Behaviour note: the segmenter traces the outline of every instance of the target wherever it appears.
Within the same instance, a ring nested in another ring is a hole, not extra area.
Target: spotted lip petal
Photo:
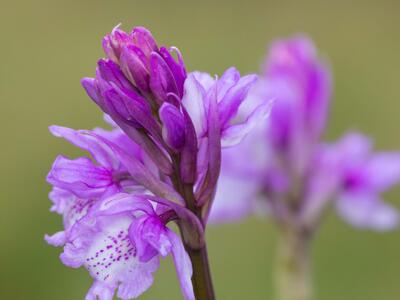
[[[134,220],[129,229],[129,236],[135,243],[137,245],[138,255],[141,261],[146,262],[152,259],[158,255],[165,257],[169,254],[172,254],[182,292],[186,300],[195,300],[191,279],[192,275],[192,267],[190,259],[184,248],[182,241],[173,231],[166,227],[160,218],[153,212],[153,213],[142,216]]]
[[[159,263],[158,255],[145,262],[140,261],[137,255],[137,247],[128,236],[128,230],[135,218],[133,212],[153,212],[152,204],[141,197],[137,197],[127,194],[117,194],[109,198],[98,201],[84,212],[82,217],[75,219],[72,225],[67,227],[65,231],[57,233],[51,237],[45,237],[49,243],[56,246],[64,246],[64,251],[61,256],[61,260],[67,265],[74,268],[84,266],[95,280],[85,299],[112,299],[115,290],[118,289],[117,296],[122,299],[135,299],[151,286],[153,279],[153,273],[158,269]]]

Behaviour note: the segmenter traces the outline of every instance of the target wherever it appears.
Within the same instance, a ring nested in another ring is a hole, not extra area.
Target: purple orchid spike
[[[312,289],[310,281],[309,250],[310,242],[321,221],[324,212],[332,201],[341,217],[356,227],[382,231],[396,228],[399,224],[399,212],[388,204],[382,201],[380,194],[395,184],[400,182],[400,153],[373,153],[370,141],[360,134],[348,134],[335,144],[327,144],[320,141],[326,124],[331,93],[331,83],[329,69],[318,59],[316,49],[308,38],[296,37],[291,39],[278,41],[273,44],[263,69],[263,75],[254,88],[250,91],[248,103],[254,107],[261,104],[266,104],[271,98],[275,99],[271,114],[268,122],[259,122],[248,136],[236,147],[223,150],[221,175],[214,205],[209,219],[210,223],[219,223],[237,221],[255,212],[267,212],[279,225],[280,239],[278,255],[279,263],[278,299],[311,299]],[[233,80],[236,76],[232,74],[229,78]],[[201,80],[210,81],[203,76]]]
[[[236,69],[230,68],[218,80],[205,73],[194,72],[187,75],[182,56],[177,48],[159,47],[149,31],[141,27],[135,27],[131,33],[126,33],[117,27],[103,39],[103,47],[107,58],[99,60],[95,78],[84,78],[81,83],[89,96],[105,114],[105,119],[114,129],[109,131],[98,128],[94,130],[75,130],[55,126],[51,127],[52,133],[91,153],[92,159],[80,158],[73,160],[62,157],[57,158],[47,178],[53,188],[50,197],[53,202],[52,210],[64,215],[64,230],[45,238],[51,245],[65,247],[61,259],[67,266],[76,267],[84,266],[95,280],[85,299],[111,300],[116,290],[118,298],[125,299],[136,298],[151,286],[159,258],[172,254],[184,298],[189,300],[200,299],[215,300],[208,261],[204,232],[218,182],[221,160],[221,147],[236,145],[245,135],[268,115],[270,102],[255,105],[248,99],[247,94],[258,78],[254,75],[241,76]],[[181,237],[174,233],[167,225],[174,222],[178,225]]]
[[[286,218],[290,209],[288,201],[295,201],[298,215],[304,224],[316,222],[328,201],[336,198],[339,212],[346,220],[358,227],[374,228],[379,230],[393,228],[398,224],[398,213],[385,204],[379,201],[378,193],[384,190],[373,184],[381,174],[391,174],[381,184],[386,188],[400,180],[400,162],[395,153],[383,157],[382,163],[369,153],[371,147],[365,137],[355,134],[347,137],[337,145],[318,144],[325,125],[330,95],[330,76],[327,68],[316,59],[316,51],[309,39],[298,37],[285,41],[279,41],[273,44],[264,68],[265,74],[250,94],[254,103],[261,103],[273,96],[275,100],[269,123],[259,126],[240,146],[224,151],[221,182],[234,182],[241,181],[242,191],[248,191],[242,196],[239,192],[228,198],[222,191],[229,189],[221,184],[212,218],[212,222],[223,222],[235,216],[246,215],[259,206],[252,199],[268,198],[269,211],[278,219]],[[253,157],[246,165],[235,163],[238,157]],[[377,173],[371,172],[368,167],[370,159]],[[227,204],[229,200],[233,205]]]
[[[381,166],[380,158],[376,164],[373,155],[369,153],[370,149],[369,143],[364,137],[355,134],[347,137],[337,145],[318,144],[325,125],[330,96],[330,75],[325,65],[317,60],[315,48],[309,38],[298,37],[285,41],[279,41],[273,44],[264,68],[265,75],[251,92],[250,98],[255,103],[261,103],[273,97],[275,100],[269,122],[261,124],[238,147],[224,150],[221,182],[216,205],[211,217],[213,222],[221,222],[250,214],[261,202],[253,199],[268,198],[264,206],[277,218],[281,220],[287,217],[294,204],[298,216],[304,224],[315,223],[329,200],[336,199],[339,212],[347,221],[359,227],[374,228],[379,230],[392,228],[398,224],[398,214],[386,204],[379,201],[378,194],[384,190],[375,187],[373,183],[381,178],[381,185],[386,188],[400,180],[400,162],[396,153],[385,155]],[[229,189],[229,185],[241,181],[243,194],[237,193],[231,197],[225,197],[223,191]],[[369,160],[373,164],[374,172],[369,171]],[[252,156],[251,162],[245,159]]]

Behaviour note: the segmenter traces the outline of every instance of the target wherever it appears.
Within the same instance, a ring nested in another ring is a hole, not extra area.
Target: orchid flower
[[[84,266],[95,280],[86,297],[87,300],[97,299],[108,300],[113,298],[114,292],[121,299],[135,299],[150,287],[160,258],[172,254],[184,298],[188,300],[197,299],[215,299],[206,249],[205,232],[208,217],[216,191],[220,171],[221,147],[237,145],[254,127],[268,116],[270,105],[268,101],[255,106],[247,100],[247,94],[257,80],[257,75],[241,76],[235,68],[230,68],[219,78],[200,72],[187,73],[180,51],[174,47],[159,47],[150,32],[142,27],[136,27],[129,34],[117,27],[103,39],[103,49],[107,57],[98,61],[95,78],[84,78],[81,83],[89,96],[103,112],[108,123],[114,127],[111,131],[98,128],[93,130],[77,130],[56,126],[49,127],[54,136],[62,137],[91,154],[91,159],[85,157],[74,159],[58,156],[46,180],[54,186],[49,198],[53,201],[52,209],[63,216],[64,230],[46,238],[48,243],[55,246],[63,246],[64,250],[60,257],[64,264],[74,268]],[[174,223],[178,225],[180,236],[167,226]]]

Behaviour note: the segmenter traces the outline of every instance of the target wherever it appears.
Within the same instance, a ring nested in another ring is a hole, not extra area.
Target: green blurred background
[[[50,136],[46,126],[56,124],[79,128],[91,128],[102,124],[100,112],[86,96],[79,83],[80,77],[93,75],[96,61],[101,55],[101,37],[121,21],[126,31],[137,24],[150,28],[160,43],[177,45],[184,55],[188,70],[198,69],[217,73],[234,64],[244,73],[258,71],[267,46],[273,39],[303,32],[314,38],[321,52],[332,63],[335,85],[335,94],[327,138],[338,138],[346,129],[358,129],[373,136],[379,148],[400,149],[399,123],[400,107],[399,73],[400,65],[400,2],[396,1],[179,1],[107,1],[47,0],[13,1],[1,0],[0,16],[1,48],[0,87],[1,115],[0,234],[0,299],[83,299],[91,281],[85,270],[72,270],[62,265],[58,258],[60,251],[45,244],[42,235],[60,230],[61,221],[58,216],[49,212],[50,202],[46,197],[50,187],[45,182],[45,176],[55,156],[59,153],[75,156],[81,153],[65,142]],[[317,299],[393,300],[400,299],[400,235],[398,231],[386,234],[357,231],[343,223],[332,213],[320,232],[314,247]],[[218,299],[272,299],[272,273],[276,235],[272,224],[265,220],[250,219],[244,223],[208,229],[209,252]],[[179,288],[170,259],[166,259],[157,274],[154,286],[140,299],[181,299]],[[400,208],[400,188],[386,195]]]

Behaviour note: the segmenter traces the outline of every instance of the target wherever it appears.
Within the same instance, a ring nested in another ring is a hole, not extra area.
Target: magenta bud
[[[167,101],[168,95],[170,93],[174,94],[179,95],[177,84],[175,80],[174,76],[171,70],[165,60],[157,53],[153,52],[150,59],[150,87],[153,93],[161,103]]]
[[[132,90],[133,88],[131,84],[126,78],[122,72],[117,64],[110,60],[100,59],[98,62],[98,71],[96,75],[96,77],[100,77],[107,82],[112,83],[121,88],[127,90]]]
[[[169,147],[170,146],[173,150],[178,151],[182,149],[185,143],[185,125],[184,118],[182,114],[177,107],[173,105],[168,103],[164,103],[161,107],[159,111],[159,115],[162,123],[163,123],[163,128],[162,130],[163,138]]]
[[[148,63],[144,54],[141,49],[134,45],[130,45],[125,47],[124,46],[120,59],[120,65],[123,72],[130,81],[134,85],[143,93],[147,93],[150,91],[149,84],[150,77],[148,67]]]
[[[181,174],[181,178],[185,183],[192,184],[196,183],[197,175],[197,165],[198,143],[196,133],[193,123],[187,111],[182,107],[185,124],[185,144],[182,150],[181,155],[180,170]]]
[[[132,32],[130,36],[134,45],[141,49],[145,56],[149,58],[152,52],[156,52],[158,51],[158,47],[156,42],[150,31],[143,27],[135,27]]]
[[[180,52],[177,48],[173,47],[169,50],[164,47],[161,47],[159,52],[161,56],[167,64],[172,72],[174,78],[178,89],[179,94],[177,94],[181,97],[183,96],[183,92],[184,82],[187,76],[182,56]],[[177,62],[171,54],[171,52],[175,52],[178,58]]]
[[[101,106],[102,100],[95,78],[86,78],[88,77],[81,79],[81,83],[87,94],[97,105]]]
[[[129,35],[125,32],[119,29],[119,25],[114,28],[110,34],[105,36],[102,43],[103,49],[107,57],[117,63],[119,61],[121,53],[123,46],[129,43],[130,39]]]

